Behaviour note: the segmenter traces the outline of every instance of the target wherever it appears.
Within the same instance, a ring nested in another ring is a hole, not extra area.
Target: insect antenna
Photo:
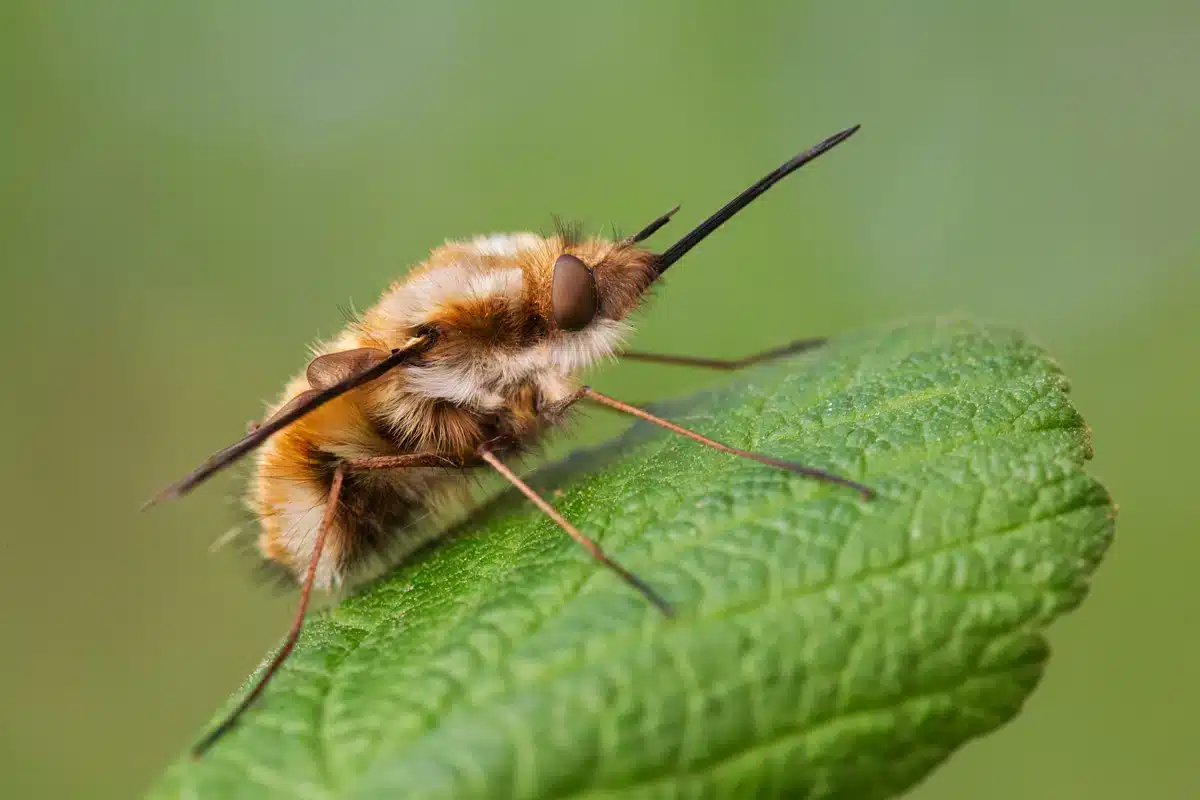
[[[634,244],[639,243],[647,239],[668,223],[674,215],[680,210],[680,205],[676,205],[667,212],[654,220],[638,232],[623,240],[623,244]]]
[[[309,413],[351,390],[376,379],[394,369],[412,361],[427,350],[436,335],[431,332],[414,338],[369,368],[310,394],[303,400],[252,431],[241,440],[217,452],[185,477],[165,488],[143,506],[143,510],[163,501],[180,497],[260,446],[272,435]]]
[[[832,136],[794,157],[745,190],[660,255],[656,266],[659,276],[706,237],[785,177],[844,141],[856,132],[861,126],[856,125]],[[654,226],[659,220],[648,227],[658,230]]]
[[[255,701],[283,663],[289,657],[299,638],[305,618],[310,595],[325,542],[336,513],[344,477],[344,466],[339,466],[334,473],[322,520],[302,587],[296,614],[284,644],[275,655],[252,689],[223,721],[192,749],[193,758],[199,758],[235,726],[242,715]]]

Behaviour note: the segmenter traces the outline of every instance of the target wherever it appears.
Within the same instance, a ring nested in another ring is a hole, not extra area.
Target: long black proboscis
[[[189,474],[160,492],[143,506],[143,510],[160,502],[182,496],[221,470],[237,461],[263,444],[270,436],[321,406],[349,391],[378,378],[390,371],[407,363],[423,353],[429,340],[413,346],[395,351],[374,366],[314,394],[308,399],[265,423],[241,440],[217,452]]]
[[[844,141],[856,132],[860,126],[856,125],[832,136],[792,158],[748,188],[661,254],[657,263],[657,270],[660,275],[706,237],[785,177]]]

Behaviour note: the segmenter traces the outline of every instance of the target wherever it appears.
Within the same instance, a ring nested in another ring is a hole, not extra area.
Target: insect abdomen
[[[328,589],[371,555],[386,553],[397,545],[406,525],[433,510],[454,485],[462,485],[462,472],[451,463],[472,463],[480,446],[488,441],[501,450],[511,452],[531,444],[538,432],[535,386],[520,386],[497,410],[477,411],[445,401],[406,393],[393,382],[362,388],[325,405],[274,436],[260,452],[256,473],[250,489],[249,505],[261,523],[259,547],[264,557],[288,568],[299,577],[311,558],[336,465],[341,461],[430,452],[446,457],[448,466],[392,469],[351,469],[347,474],[337,512],[318,566],[316,585]],[[298,380],[289,389],[291,394],[306,390],[306,384]]]

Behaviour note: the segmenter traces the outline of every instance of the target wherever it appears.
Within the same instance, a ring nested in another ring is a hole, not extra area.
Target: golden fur
[[[627,243],[588,239],[563,231],[546,239],[532,234],[494,235],[446,244],[384,293],[380,300],[332,340],[318,345],[308,372],[293,379],[269,413],[274,415],[306,393],[368,365],[427,329],[437,331],[436,341],[419,364],[396,370],[320,407],[270,438],[259,452],[247,503],[262,524],[258,545],[263,556],[301,575],[308,565],[336,464],[347,459],[429,452],[471,464],[485,441],[499,452],[521,452],[561,416],[561,404],[577,387],[575,372],[613,353],[629,329],[622,320],[637,306],[656,275],[654,254]],[[386,550],[406,522],[425,513],[457,474],[454,469],[424,468],[354,471],[347,474],[335,520],[317,568],[316,585],[326,587],[338,583],[370,554]],[[555,259],[565,252],[576,256],[592,269],[600,302],[596,318],[580,332],[560,331],[553,322],[551,290]]]

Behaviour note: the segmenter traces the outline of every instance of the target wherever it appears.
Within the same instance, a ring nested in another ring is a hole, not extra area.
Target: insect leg
[[[388,470],[406,468],[431,467],[461,468],[472,465],[465,460],[433,453],[419,453],[390,456],[368,457],[347,460],[343,462],[347,468],[353,471]]]
[[[301,591],[296,613],[286,640],[250,692],[226,718],[223,722],[196,745],[192,752],[193,758],[199,758],[220,739],[234,727],[242,715],[254,702],[295,647],[302,629],[311,591],[324,545],[335,516],[345,472],[344,467],[340,464],[334,473],[321,523]]]
[[[739,359],[717,359],[649,353],[634,351],[625,351],[620,354],[619,358],[655,363],[733,371],[764,362],[773,360],[819,347],[826,343],[827,338],[811,338],[794,341],[790,344],[768,350]]]
[[[479,450],[480,457],[528,498],[545,514],[593,556],[598,561],[643,595],[667,617],[675,616],[671,605],[645,582],[606,555],[596,542],[581,532],[508,467],[490,450],[485,447]]]
[[[874,497],[874,491],[868,487],[852,480],[818,469],[732,447],[664,419],[642,409],[597,392],[589,387],[583,387],[583,396],[614,410],[637,417],[715,449],[737,456],[751,459],[767,465],[785,469],[794,473],[821,481],[845,486],[857,490],[865,500]]]

